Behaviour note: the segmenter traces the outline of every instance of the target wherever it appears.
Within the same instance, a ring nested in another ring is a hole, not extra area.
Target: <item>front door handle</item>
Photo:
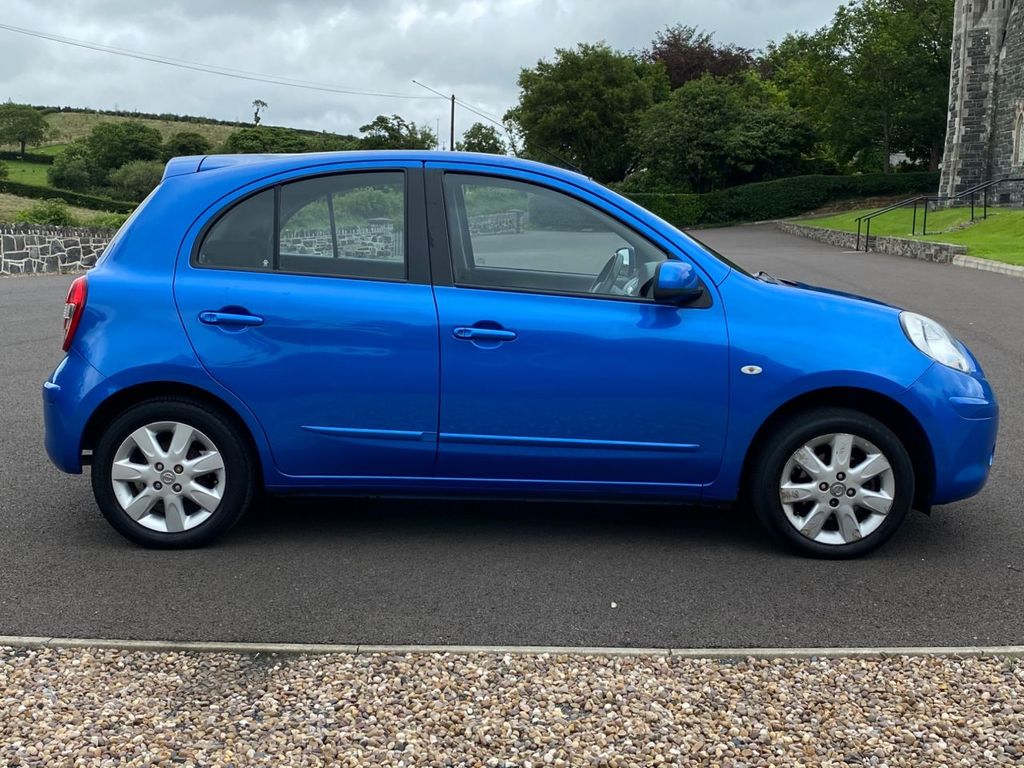
[[[264,319],[258,316],[249,314],[221,312],[217,311],[204,311],[199,314],[198,319],[203,323],[209,325],[259,326],[263,324]]]
[[[475,327],[455,327],[452,332],[454,337],[458,339],[469,340],[504,341],[511,341],[517,339],[517,333],[513,331],[502,329]]]

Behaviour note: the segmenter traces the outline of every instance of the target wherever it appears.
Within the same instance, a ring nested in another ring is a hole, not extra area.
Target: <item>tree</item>
[[[209,141],[199,133],[188,131],[183,131],[170,135],[164,143],[162,149],[162,157],[166,161],[174,157],[194,155],[204,155],[209,153],[212,147]]]
[[[16,104],[11,101],[0,105],[0,144],[19,144],[21,156],[25,154],[27,144],[38,144],[46,137],[49,131],[49,127],[43,115],[32,106]]]
[[[787,36],[781,43],[770,45],[763,63],[765,71],[789,94],[792,103],[812,119],[827,146],[825,151],[843,163],[862,166],[866,157],[886,171],[890,170],[889,156],[900,149],[915,159],[927,159],[932,170],[937,169],[946,130],[950,49],[954,0],[856,0],[838,9],[831,24],[814,33]]]
[[[102,172],[107,174],[129,162],[136,160],[157,160],[161,158],[162,138],[158,130],[136,120],[101,122],[92,129],[85,141],[93,161]]]
[[[163,174],[164,164],[158,161],[149,161],[138,160],[127,163],[110,174],[110,184],[116,197],[123,200],[134,201],[141,201],[160,183]]]
[[[51,186],[76,191],[85,191],[101,183],[104,178],[104,172],[98,167],[93,158],[88,145],[84,140],[78,140],[70,143],[55,158],[53,163],[47,170],[48,181]]]
[[[398,115],[378,115],[373,121],[360,127],[360,131],[363,135],[360,141],[361,148],[368,149],[431,149],[437,145],[437,137],[428,127],[419,127],[415,122],[408,122]]]
[[[456,149],[460,151],[476,152],[500,155],[505,155],[508,151],[505,143],[496,128],[484,124],[480,122],[476,122],[463,134],[462,141],[456,143]]]
[[[644,52],[644,57],[649,61],[661,63],[665,67],[672,90],[706,74],[724,77],[736,76],[755,67],[754,51],[732,44],[717,45],[713,41],[713,34],[702,31],[695,27],[677,24],[657,33],[649,50]]]
[[[260,99],[255,99],[252,103],[254,110],[254,126],[258,126],[260,124],[261,120],[260,112],[268,108],[269,106],[266,102]]]
[[[518,105],[506,113],[506,119],[516,125],[523,138],[525,155],[548,159],[553,152],[602,183],[622,179],[633,166],[633,157],[626,139],[636,116],[668,95],[669,83],[663,67],[614,50],[604,44],[581,44],[573,49],[556,49],[554,61],[540,60],[534,68],[521,70],[518,81],[521,91]]]
[[[293,153],[309,151],[309,142],[304,135],[292,129],[269,127],[239,129],[231,133],[226,140],[221,151],[230,154],[256,154],[280,152]]]
[[[793,175],[800,172],[804,153],[813,146],[815,136],[807,120],[787,102],[784,96],[754,73],[749,73],[741,80],[714,77],[707,74],[676,89],[666,101],[653,106],[639,117],[631,138],[638,158],[656,187],[704,193],[727,186]]]

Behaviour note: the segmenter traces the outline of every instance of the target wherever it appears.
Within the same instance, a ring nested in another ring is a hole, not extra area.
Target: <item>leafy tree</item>
[[[98,168],[106,174],[134,160],[157,160],[161,157],[162,137],[158,130],[136,120],[101,122],[93,128],[85,141],[93,160]]]
[[[20,155],[25,154],[27,144],[38,144],[49,134],[49,127],[43,115],[32,106],[16,104],[10,101],[0,105],[0,144],[20,144]]]
[[[230,134],[222,147],[222,152],[230,154],[255,154],[280,152],[284,153],[309,152],[309,142],[304,135],[296,131],[284,128],[256,127],[239,129]]]
[[[136,160],[127,163],[110,174],[109,180],[115,197],[119,199],[133,201],[141,201],[160,183],[164,169],[164,164],[159,161]]]
[[[506,113],[506,120],[515,124],[522,136],[525,155],[548,159],[553,152],[600,182],[619,181],[633,166],[633,157],[626,139],[637,115],[668,95],[669,83],[663,67],[614,50],[604,44],[581,44],[573,49],[556,49],[554,61],[540,60],[535,67],[521,70],[518,81],[521,91],[518,105]]]
[[[856,0],[838,9],[831,24],[811,34],[790,35],[779,43],[770,45],[763,61],[764,69],[815,124],[825,144],[824,152],[848,166],[872,157],[876,165],[889,172],[889,156],[899,149],[916,159],[927,159],[932,170],[937,169],[946,130],[950,46],[954,0]]]
[[[701,193],[728,186],[800,173],[804,153],[812,147],[815,137],[807,120],[789,104],[781,93],[754,73],[750,73],[740,81],[705,75],[676,89],[666,101],[653,106],[639,117],[631,138],[636,153],[649,178],[644,182],[650,186]]]
[[[63,151],[56,155],[53,163],[47,170],[48,181],[51,186],[76,191],[85,191],[101,183],[105,174],[97,165],[87,144],[84,140],[77,140],[67,145]]]
[[[647,60],[660,63],[665,67],[671,87],[675,89],[706,74],[725,77],[738,75],[753,68],[755,64],[754,51],[732,44],[718,45],[713,40],[713,34],[691,26],[677,24],[657,33],[649,49],[643,53]]]
[[[431,149],[437,145],[437,138],[433,131],[426,127],[419,127],[413,122],[408,122],[398,115],[378,115],[373,121],[360,127],[360,131],[363,135],[360,141],[361,148],[368,149]]]
[[[506,155],[508,150],[505,143],[497,129],[477,121],[463,134],[462,141],[456,143],[456,149],[460,151],[476,152],[500,155]]]
[[[208,154],[212,148],[209,141],[199,133],[188,131],[183,131],[170,135],[162,146],[162,156],[165,161],[177,156],[202,155]]]
[[[261,117],[260,112],[268,108],[269,106],[266,102],[261,99],[256,99],[252,102],[252,106],[254,109],[254,126],[258,126],[261,121]]]

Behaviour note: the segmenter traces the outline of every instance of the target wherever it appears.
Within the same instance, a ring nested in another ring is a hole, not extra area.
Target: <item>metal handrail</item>
[[[976,220],[976,207],[977,195],[981,192],[983,201],[983,220],[988,218],[988,190],[1003,183],[1024,182],[1024,177],[1004,177],[999,179],[992,179],[969,188],[956,195],[949,196],[941,195],[922,195],[907,199],[861,216],[857,218],[857,236],[855,250],[860,250],[862,223],[864,227],[864,238],[865,252],[867,252],[870,242],[870,231],[871,221],[876,217],[894,210],[912,205],[914,209],[912,221],[912,236],[916,234],[917,214],[918,206],[923,202],[922,236],[927,235],[927,220],[930,203],[958,201],[970,197],[971,221]]]

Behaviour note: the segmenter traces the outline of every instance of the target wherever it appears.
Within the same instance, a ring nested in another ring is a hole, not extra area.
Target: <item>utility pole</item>
[[[455,149],[455,116],[456,98],[453,93],[451,96],[451,107],[450,130],[450,149],[454,151]]]

